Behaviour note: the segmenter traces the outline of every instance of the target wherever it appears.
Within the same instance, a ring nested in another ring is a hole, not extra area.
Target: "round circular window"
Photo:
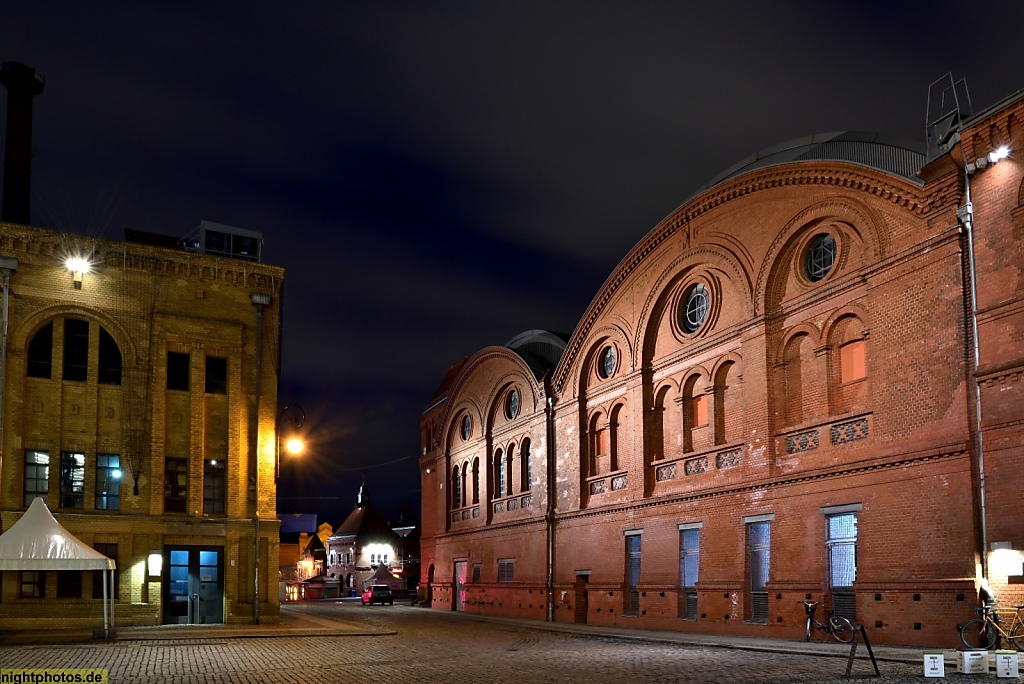
[[[710,299],[708,291],[705,285],[700,282],[691,286],[687,291],[683,299],[680,315],[682,327],[688,333],[694,333],[702,326],[708,314]]]
[[[616,353],[614,347],[608,346],[603,349],[600,358],[600,362],[599,371],[602,378],[610,378],[614,373],[616,366]]]
[[[465,414],[462,421],[461,433],[463,440],[467,440],[471,437],[472,433],[473,422],[471,417],[469,414]]]
[[[836,254],[836,243],[834,237],[830,234],[821,234],[814,237],[808,246],[804,260],[804,273],[808,280],[815,282],[822,280],[831,270],[834,266]]]
[[[520,407],[520,400],[518,392],[516,389],[511,389],[506,398],[505,412],[507,418],[511,420],[517,417]]]

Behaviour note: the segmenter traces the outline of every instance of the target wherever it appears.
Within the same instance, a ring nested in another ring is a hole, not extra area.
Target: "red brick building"
[[[925,145],[871,134],[847,133],[809,137],[763,151],[723,173],[656,226],[611,273],[569,339],[536,330],[455,363],[422,417],[423,583],[433,607],[547,620],[703,632],[795,637],[803,635],[803,598],[818,600],[866,626],[875,642],[951,646],[960,643],[956,626],[973,617],[979,581],[987,578],[1004,604],[1024,602],[1020,498],[1024,485],[1024,186],[1024,90],[981,113],[940,112]]]

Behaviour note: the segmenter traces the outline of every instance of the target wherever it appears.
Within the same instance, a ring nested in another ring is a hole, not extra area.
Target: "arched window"
[[[531,491],[531,443],[529,438],[524,438],[520,450],[520,463],[521,485],[521,491]]]
[[[741,437],[741,404],[738,397],[739,389],[732,384],[738,382],[735,362],[730,361],[723,364],[716,373],[713,390],[712,406],[715,444],[721,444],[739,441]]]
[[[31,377],[51,379],[52,375],[53,322],[50,322],[36,332],[28,346],[28,358],[27,375]]]
[[[867,335],[861,320],[853,316],[848,316],[838,320],[830,333],[830,345],[832,349],[832,369],[829,395],[831,412],[834,414],[865,410],[868,404],[868,362]]]
[[[452,508],[457,508],[461,507],[461,496],[460,483],[461,485],[460,469],[458,465],[453,468],[451,480],[451,492]]]
[[[704,381],[699,375],[693,375],[684,383],[683,406],[683,451],[688,452],[709,447],[713,444],[713,433],[707,430],[710,423],[710,404]]]
[[[480,479],[479,476],[479,458],[475,458],[473,462],[472,477],[472,504],[478,504],[479,502]]]
[[[807,404],[813,389],[809,384],[813,368],[813,354],[811,338],[807,334],[795,335],[788,343],[783,354],[784,367],[783,372],[782,402],[785,409],[785,421],[787,425],[798,425],[809,418]]]
[[[623,436],[620,430],[620,417],[623,410],[623,406],[619,405],[611,410],[609,425],[607,432],[608,436],[608,442],[607,446],[609,457],[609,470],[613,472],[619,469],[618,459]]]
[[[510,445],[506,453],[505,464],[505,494],[510,497],[513,493],[513,458],[515,449],[515,445]]]
[[[122,372],[122,356],[115,339],[101,326],[99,340],[99,359],[98,384],[120,385]]]
[[[589,475],[593,476],[608,472],[610,454],[608,426],[602,413],[598,413],[593,416],[590,423],[588,451],[589,455]]]
[[[495,479],[494,486],[494,498],[501,498],[504,494],[506,485],[505,482],[505,473],[503,453],[502,449],[497,449],[494,456],[494,475]]]

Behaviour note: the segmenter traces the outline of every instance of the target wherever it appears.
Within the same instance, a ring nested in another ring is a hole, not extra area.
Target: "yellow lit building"
[[[61,524],[79,539],[116,561],[115,625],[272,622],[278,619],[278,528],[274,468],[283,268],[259,262],[260,235],[204,222],[200,241],[185,245],[136,232],[130,242],[99,240],[0,222],[0,269],[3,273],[4,350],[0,380],[0,533],[9,530],[35,498],[42,498]],[[99,571],[7,571],[0,573],[0,629],[95,627],[102,613]]]

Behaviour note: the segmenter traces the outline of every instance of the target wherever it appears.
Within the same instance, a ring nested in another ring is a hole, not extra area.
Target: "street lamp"
[[[305,420],[305,412],[297,403],[287,405],[280,413],[275,424],[275,482],[279,479],[281,462],[280,458],[282,442],[281,435],[281,421],[287,416],[293,429],[299,428]],[[299,437],[290,437],[285,444],[285,450],[294,455],[300,454],[304,448],[304,442]]]

